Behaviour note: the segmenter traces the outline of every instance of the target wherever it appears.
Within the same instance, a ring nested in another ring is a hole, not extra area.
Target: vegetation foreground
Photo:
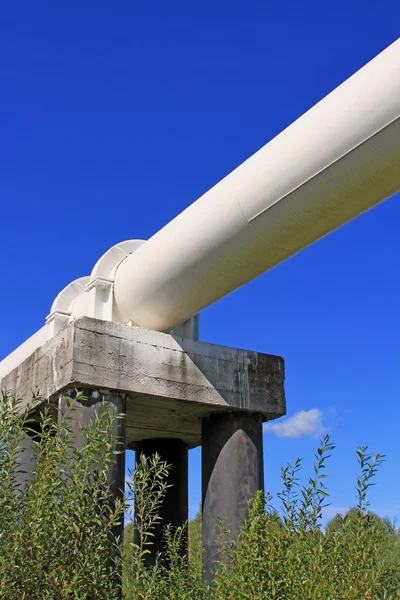
[[[126,500],[114,502],[107,479],[107,472],[119,449],[113,434],[116,419],[122,418],[104,407],[83,431],[84,445],[82,450],[75,449],[68,414],[59,415],[58,425],[49,409],[42,409],[40,430],[31,431],[37,464],[28,486],[23,490],[16,485],[23,434],[32,424],[32,415],[41,404],[36,397],[24,411],[19,401],[3,393],[0,401],[0,600],[117,600],[124,599],[226,600],[395,600],[400,598],[400,533],[387,519],[382,520],[368,511],[367,491],[383,460],[381,455],[370,455],[364,446],[357,450],[360,472],[357,478],[357,505],[343,518],[338,514],[324,530],[321,525],[322,510],[327,502],[325,465],[334,447],[327,435],[316,452],[314,472],[304,487],[299,486],[300,459],[282,469],[283,491],[278,495],[279,510],[272,508],[272,497],[257,494],[249,507],[249,517],[243,524],[237,544],[231,544],[225,522],[221,521],[220,534],[221,557],[216,569],[213,589],[202,582],[201,516],[189,523],[188,557],[182,550],[185,537],[183,529],[165,529],[166,550],[153,567],[145,567],[154,528],[159,521],[158,510],[168,484],[168,466],[156,455],[147,460],[143,457],[128,483]],[[123,545],[114,535],[135,497],[137,536],[133,537],[133,524],[126,525]]]

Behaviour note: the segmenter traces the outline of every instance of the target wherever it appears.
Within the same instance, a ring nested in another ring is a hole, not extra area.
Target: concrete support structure
[[[70,396],[74,410],[71,415],[72,427],[76,433],[78,447],[82,442],[80,430],[99,409],[103,401],[120,413],[126,413],[126,421],[119,421],[117,435],[129,447],[149,455],[157,451],[172,467],[170,489],[161,510],[165,524],[180,525],[188,518],[188,448],[203,445],[203,494],[204,540],[206,548],[206,571],[209,578],[216,555],[215,541],[218,517],[226,517],[234,535],[246,512],[246,504],[256,489],[262,489],[262,422],[282,416],[286,412],[283,359],[276,356],[210,344],[163,333],[86,317],[82,317],[65,325],[57,334],[0,376],[0,389],[12,390],[18,397],[29,400],[33,390],[38,390],[44,399],[64,412],[66,408],[65,394]],[[109,476],[117,497],[124,484],[124,457],[122,453]],[[160,529],[156,534],[152,560],[162,547]],[[76,399],[76,390],[82,391],[89,399],[83,403]]]
[[[248,503],[257,491],[264,489],[262,429],[262,416],[256,413],[242,412],[214,414],[202,420],[202,495],[203,517],[203,545],[205,550],[204,573],[206,579],[211,580],[215,562],[218,558],[218,520],[223,517],[227,528],[231,532],[230,539],[235,540],[241,523],[247,516]]]
[[[201,444],[201,418],[217,413],[238,411],[261,414],[264,421],[275,419],[286,413],[284,386],[284,363],[281,357],[202,342],[149,330],[86,317],[82,317],[68,324],[56,335],[7,372],[1,374],[0,389],[12,390],[15,395],[27,401],[32,398],[32,390],[38,391],[47,402],[58,405],[59,395],[77,389],[126,394],[126,436],[129,446],[146,439],[165,438],[181,439],[191,448]]]
[[[180,439],[176,439],[158,438],[159,439],[150,439],[139,442],[135,445],[136,457],[136,464],[141,454],[148,456],[158,453],[161,459],[167,463],[170,467],[168,479],[168,484],[171,485],[167,490],[162,504],[158,513],[161,517],[161,521],[154,530],[153,547],[149,548],[151,554],[147,555],[146,560],[149,565],[154,564],[157,554],[164,551],[164,539],[163,530],[166,524],[170,524],[174,527],[182,526],[188,519],[188,445]],[[186,554],[187,544],[187,535],[182,550]],[[138,543],[138,535],[136,530],[136,538]]]

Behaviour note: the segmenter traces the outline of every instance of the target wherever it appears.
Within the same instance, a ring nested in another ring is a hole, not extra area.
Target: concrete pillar
[[[24,431],[20,444],[20,450],[18,458],[19,467],[16,476],[15,481],[17,489],[22,493],[25,491],[36,465],[36,461],[34,455],[34,446],[33,441],[35,437],[35,431],[39,432],[40,428],[40,423],[28,423],[29,431]]]
[[[88,400],[81,401],[76,399],[76,392],[67,393],[60,397],[59,403],[60,415],[64,414],[67,409],[67,401],[65,396],[68,396],[72,405],[72,409],[70,419],[70,425],[75,437],[74,445],[78,448],[83,448],[83,441],[80,432],[80,428],[85,427],[94,416],[99,413],[102,403],[106,403],[112,410],[119,414],[126,414],[126,399],[123,393],[110,390],[80,390]],[[125,450],[119,454],[115,455],[113,464],[109,467],[108,478],[115,499],[122,498],[124,493],[125,479]],[[117,446],[117,450],[125,449],[126,443],[126,419],[118,419],[115,423],[115,428],[114,432],[117,440],[123,444]],[[123,519],[121,525],[114,530],[114,535],[122,539],[124,526]]]
[[[218,558],[218,518],[225,518],[226,527],[231,531],[231,539],[235,540],[241,523],[247,516],[247,504],[257,490],[263,490],[264,485],[263,468],[262,421],[260,414],[243,412],[213,414],[202,421],[202,497],[203,519],[204,575],[206,580],[211,581],[215,562]]]
[[[188,519],[188,445],[179,439],[167,438],[154,438],[135,443],[136,459],[136,465],[140,456],[143,452],[146,456],[150,456],[157,452],[160,455],[161,459],[171,466],[169,471],[168,482],[171,486],[167,490],[158,514],[161,516],[162,520],[155,528],[151,546],[149,547],[150,553],[146,558],[146,562],[149,566],[154,564],[157,554],[164,551],[164,539],[163,530],[166,524],[170,524],[174,527],[182,526]],[[187,534],[185,535],[183,553],[186,553],[187,539]],[[139,539],[137,530],[135,531],[136,543]]]

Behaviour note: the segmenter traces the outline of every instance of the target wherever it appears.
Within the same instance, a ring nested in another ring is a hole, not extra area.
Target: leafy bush
[[[342,518],[339,514],[323,531],[321,523],[322,514],[328,495],[325,483],[326,462],[334,448],[327,435],[317,450],[313,475],[303,487],[299,486],[300,459],[282,469],[283,491],[278,495],[281,505],[280,514],[271,505],[272,497],[257,493],[250,505],[248,518],[242,525],[237,543],[231,544],[222,519],[220,530],[221,557],[215,573],[213,590],[201,582],[201,522],[199,514],[189,525],[189,556],[182,558],[179,553],[180,529],[175,534],[167,529],[168,542],[166,553],[173,556],[169,569],[165,569],[161,556],[155,567],[148,568],[138,565],[141,559],[136,546],[135,569],[146,573],[142,580],[137,579],[135,588],[125,590],[126,598],[154,599],[169,598],[185,600],[207,598],[219,600],[394,600],[400,597],[400,571],[399,534],[391,524],[368,511],[367,492],[384,457],[369,455],[366,447],[360,447],[357,452],[361,472],[357,479],[357,507]],[[144,459],[139,467],[143,474],[133,479],[133,490],[143,498],[141,487],[152,467]],[[148,549],[151,543],[151,525],[148,531]],[[157,515],[157,506],[153,503],[152,509]],[[163,500],[161,493],[156,502]]]
[[[106,440],[112,439],[114,422],[119,416],[110,411],[103,405],[99,413],[82,432],[84,443],[82,451],[75,448],[69,420],[71,408],[63,415],[59,415],[58,425],[48,408],[41,411],[39,430],[31,429],[33,412],[40,407],[40,399],[36,399],[24,410],[21,403],[3,393],[0,408],[0,596],[2,600],[53,600],[116,599],[120,597],[121,584],[118,578],[118,564],[121,560],[120,545],[114,541],[112,533],[123,517],[124,503],[113,501],[107,478],[107,473],[115,452]],[[20,470],[19,461],[23,437],[31,433],[36,463],[29,485],[22,491],[16,484],[16,476]]]
[[[180,528],[165,527],[165,551],[163,556],[159,556],[153,564],[148,560],[155,528],[160,521],[158,510],[168,487],[167,478],[170,465],[160,459],[158,453],[150,458],[141,453],[139,461],[128,480],[128,502],[134,500],[135,520],[135,530],[132,524],[127,525],[129,536],[125,537],[124,556],[129,558],[124,563],[124,598],[143,600],[164,600],[168,598],[172,600],[200,600],[206,597],[206,587],[201,581],[202,569],[198,564],[201,551],[201,538],[193,536],[192,540],[199,544],[190,546],[197,555],[197,564],[195,557],[189,568],[188,557],[181,551],[185,546],[185,530],[187,524]],[[189,532],[194,531],[191,526]]]
[[[393,524],[374,515],[368,509],[367,493],[384,456],[368,454],[367,448],[360,447],[357,452],[360,468],[357,484],[357,506],[344,516],[337,515],[324,530],[321,525],[322,512],[327,500],[325,467],[333,446],[326,436],[317,451],[313,475],[302,488],[299,482],[301,459],[282,469],[283,490],[278,496],[280,503],[279,510],[272,506],[272,498],[258,493],[249,505],[249,518],[243,523],[236,545],[228,541],[223,520],[220,529],[221,559],[217,565],[212,590],[202,580],[201,515],[190,522],[188,555],[182,555],[184,529],[165,528],[165,553],[152,563],[149,558],[154,528],[160,522],[159,509],[167,488],[169,466],[156,455],[149,458],[142,457],[128,484],[128,500],[134,497],[136,525],[127,524],[124,545],[112,535],[123,517],[124,501],[114,502],[106,474],[115,458],[114,424],[118,416],[105,405],[82,432],[84,443],[82,450],[75,448],[68,412],[55,418],[49,409],[43,409],[40,399],[36,399],[26,408],[17,400],[3,394],[0,408],[0,600],[118,600],[121,596],[120,568],[123,560],[123,597],[127,600],[245,600],[395,600],[400,598],[400,536]],[[25,490],[17,482],[22,441],[29,430],[37,465]],[[33,427],[33,418],[41,409],[40,427]]]

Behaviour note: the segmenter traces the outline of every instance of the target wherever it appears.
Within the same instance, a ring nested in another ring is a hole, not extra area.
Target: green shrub
[[[112,439],[114,420],[120,418],[103,405],[99,413],[82,432],[84,443],[82,451],[74,448],[68,413],[59,416],[58,425],[48,408],[41,411],[39,431],[31,431],[36,464],[32,477],[24,493],[16,485],[16,475],[19,470],[20,444],[32,424],[32,414],[39,409],[41,399],[36,399],[24,410],[20,402],[3,393],[0,407],[0,596],[2,600],[112,600],[120,597],[121,583],[118,578],[118,564],[121,560],[119,544],[115,543],[112,533],[123,517],[124,503],[113,501],[107,478],[107,472],[115,453],[107,440]]]
[[[215,578],[215,600],[229,599],[302,600],[374,600],[386,598],[400,598],[400,586],[399,555],[396,562],[393,553],[393,542],[386,526],[382,520],[368,512],[367,491],[383,459],[381,455],[374,456],[367,454],[367,448],[362,447],[357,450],[360,467],[360,474],[357,479],[357,508],[343,519],[336,517],[336,525],[331,524],[324,533],[321,523],[322,512],[328,495],[325,485],[325,463],[333,446],[326,436],[317,452],[313,477],[309,478],[308,484],[300,489],[299,483],[300,459],[282,470],[284,489],[280,495],[282,519],[270,505],[271,498],[267,496],[267,510],[262,493],[258,493],[249,507],[249,517],[242,527],[237,545],[225,547]]]
[[[171,559],[169,569],[165,569],[160,559],[154,567],[144,569],[146,574],[135,589],[126,589],[126,598],[169,598],[185,600],[207,598],[219,600],[393,600],[400,597],[400,571],[399,534],[391,524],[368,511],[367,492],[383,459],[382,455],[370,456],[364,446],[356,450],[361,470],[357,480],[357,506],[344,517],[336,516],[324,531],[322,527],[322,513],[328,497],[325,472],[326,462],[334,448],[327,435],[317,450],[313,475],[302,488],[299,483],[300,459],[282,469],[283,490],[278,496],[280,503],[280,512],[271,506],[272,497],[257,493],[249,507],[249,517],[243,524],[236,544],[229,543],[222,519],[220,529],[221,559],[216,569],[213,589],[208,589],[201,581],[201,520],[199,515],[189,525],[189,557],[181,557],[179,545],[181,530],[174,532],[167,530],[168,545],[166,552]],[[148,479],[143,473],[149,473],[149,465],[141,464],[142,475],[136,480],[143,482]],[[162,493],[156,502],[162,502]]]
[[[189,521],[188,526],[188,564],[192,574],[195,579],[200,580],[202,579],[203,563],[202,533],[202,515],[201,508],[195,518]]]
[[[128,501],[134,501],[135,519],[135,528],[129,523],[128,528],[129,536],[124,541],[124,554],[129,557],[129,562],[124,562],[124,592],[125,598],[141,600],[200,600],[206,598],[206,586],[201,582],[202,569],[199,565],[199,552],[201,556],[201,538],[192,536],[191,541],[193,550],[197,555],[190,564],[187,556],[181,551],[185,546],[186,525],[175,529],[169,526],[165,527],[165,551],[163,556],[157,557],[155,564],[148,566],[148,559],[155,527],[160,521],[158,510],[168,487],[167,477],[170,466],[160,459],[158,453],[149,458],[142,454],[134,472],[130,474],[128,482]]]
[[[110,465],[115,459],[115,420],[120,417],[104,405],[82,432],[84,443],[81,451],[75,447],[68,412],[55,419],[53,413],[37,398],[25,409],[18,400],[3,394],[0,408],[0,600],[118,600],[121,596],[120,568],[123,560],[123,593],[126,600],[317,600],[398,600],[400,596],[400,534],[393,524],[372,514],[368,509],[367,492],[383,460],[381,455],[371,456],[363,446],[357,452],[360,468],[357,484],[357,506],[344,516],[337,515],[325,529],[321,526],[322,512],[327,500],[325,465],[334,446],[326,436],[317,451],[313,475],[303,487],[299,483],[301,459],[282,469],[283,490],[278,496],[280,504],[274,509],[271,496],[257,493],[249,506],[249,517],[242,525],[237,542],[233,545],[225,534],[223,519],[220,527],[221,559],[216,568],[212,590],[202,582],[201,514],[188,524],[189,536],[188,555],[183,554],[185,529],[165,527],[165,554],[149,565],[148,558],[155,526],[160,522],[159,509],[167,488],[169,466],[156,455],[149,458],[142,456],[128,484],[128,499],[135,499],[136,532],[131,522],[125,529],[124,547],[113,535],[123,516],[125,502],[114,502],[107,476]],[[30,427],[36,463],[29,485],[24,492],[16,483],[23,439]],[[32,427],[34,415],[37,423],[37,412],[41,410],[40,427]]]

